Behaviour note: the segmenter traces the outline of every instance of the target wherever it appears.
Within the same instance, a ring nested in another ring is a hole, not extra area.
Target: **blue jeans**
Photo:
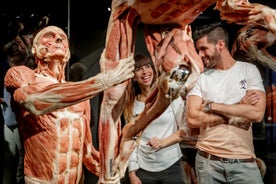
[[[196,173],[199,184],[255,184],[263,184],[263,181],[261,176],[260,171],[256,163],[257,162],[233,162],[233,163],[207,159],[198,154],[197,153],[196,158],[195,165]]]
[[[136,172],[136,174],[140,179],[142,183],[143,184],[184,184],[184,170],[180,159],[170,167],[169,168],[159,172],[150,172],[142,169],[138,169]]]

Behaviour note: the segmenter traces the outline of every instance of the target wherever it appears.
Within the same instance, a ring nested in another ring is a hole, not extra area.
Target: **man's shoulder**
[[[241,61],[237,61],[237,62],[239,69],[240,70],[244,71],[246,73],[247,70],[247,73],[260,73],[260,72],[257,66],[253,63],[245,62]]]
[[[238,66],[249,67],[255,67],[255,64],[244,61],[236,61],[236,62]]]

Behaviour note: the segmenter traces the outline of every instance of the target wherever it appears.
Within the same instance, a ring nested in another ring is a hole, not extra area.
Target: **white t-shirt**
[[[217,70],[211,69],[207,70],[201,74],[193,89],[187,95],[196,95],[202,97],[203,100],[207,100],[218,103],[229,104],[234,104],[239,102],[245,95],[247,90],[258,90],[265,91],[260,73],[255,65],[245,62],[241,62],[237,61],[233,67],[227,70]],[[253,143],[252,129],[246,130],[233,126],[225,124],[221,124],[204,130],[201,130],[196,147],[199,149],[218,156],[228,158],[242,158],[255,157]]]
[[[171,103],[169,107],[156,119],[149,124],[144,130],[139,141],[138,146],[134,150],[129,160],[129,166],[128,164],[129,171],[136,170],[140,168],[149,171],[154,172],[158,172],[167,169],[183,156],[182,155],[179,143],[163,148],[157,151],[147,144],[149,140],[155,136],[161,139],[169,136],[178,130],[178,123],[181,123],[184,109],[184,102],[181,97],[179,97]],[[144,110],[145,104],[136,100],[134,106],[134,114],[140,114]]]

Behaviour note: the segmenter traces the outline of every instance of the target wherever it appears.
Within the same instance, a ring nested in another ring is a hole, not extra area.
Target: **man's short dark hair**
[[[225,43],[228,47],[229,41],[229,35],[227,31],[224,27],[222,23],[220,22],[215,22],[213,23],[201,26],[195,28],[193,35],[193,39],[195,42],[199,39],[205,36],[207,36],[207,41],[210,43],[216,44],[219,40],[224,40]]]

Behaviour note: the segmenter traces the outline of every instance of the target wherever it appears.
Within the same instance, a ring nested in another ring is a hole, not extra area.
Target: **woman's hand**
[[[152,137],[154,138],[151,138],[147,144],[151,146],[152,148],[156,149],[156,151],[164,147],[162,140],[156,137]]]

